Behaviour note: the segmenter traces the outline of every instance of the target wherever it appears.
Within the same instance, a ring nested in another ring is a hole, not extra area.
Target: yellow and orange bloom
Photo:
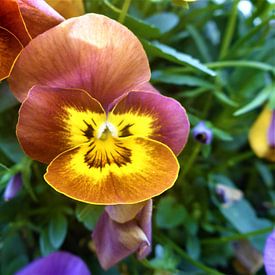
[[[35,37],[63,21],[65,19],[44,1],[40,0],[2,0],[0,7],[0,81],[8,77],[17,58],[23,48]]]
[[[146,55],[139,41],[126,27],[104,16],[93,14],[67,20],[32,40],[19,56],[9,80],[12,90],[19,100],[24,102],[21,107],[17,129],[18,138],[25,152],[32,158],[49,164],[44,179],[56,190],[74,199],[95,204],[131,204],[144,201],[162,193],[173,185],[178,175],[179,166],[176,157],[182,150],[187,140],[189,132],[189,123],[184,108],[175,100],[161,95],[149,84],[150,71]]]
[[[249,141],[252,148],[255,153],[258,157],[267,159],[274,162],[275,160],[275,110],[265,107],[264,109],[255,122],[252,126],[249,133]]]
[[[92,236],[96,248],[96,252],[100,263],[103,268],[107,269],[136,251],[138,259],[143,259],[151,252],[152,226],[152,200],[148,200],[148,201],[132,205],[127,205],[107,206],[104,213],[103,213],[98,222]]]

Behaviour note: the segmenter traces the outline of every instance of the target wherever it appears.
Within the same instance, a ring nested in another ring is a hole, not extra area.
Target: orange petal
[[[88,142],[94,135],[93,131],[95,127],[93,123],[101,124],[106,120],[106,116],[102,108],[99,103],[88,95],[85,91],[68,89],[57,89],[46,87],[40,87],[36,86],[30,92],[27,99],[23,103],[20,109],[17,130],[17,135],[20,143],[24,150],[31,158],[47,163],[53,160],[56,156],[65,151],[78,145]]]
[[[84,14],[85,13],[84,9],[84,5],[82,0],[47,0],[45,1],[63,16],[63,17],[67,18],[79,16]]]
[[[56,11],[45,2],[36,0],[18,0],[19,7],[25,24],[30,35],[33,38],[42,33],[64,21],[64,18]]]
[[[2,0],[1,2],[0,15],[0,26],[8,30],[15,35],[24,46],[28,43],[31,39],[30,35],[29,35],[20,12],[17,0]]]
[[[26,97],[29,89],[35,84],[65,88],[78,88],[86,90],[95,98],[101,102],[105,109],[114,99],[127,92],[133,90],[144,82],[148,82],[150,75],[150,71],[148,61],[143,48],[137,37],[121,24],[102,15],[88,14],[83,16],[67,20],[56,27],[44,33],[29,43],[28,47],[23,50],[15,66],[10,79],[11,88],[17,98],[21,101]]]
[[[74,199],[89,203],[110,205],[119,204],[131,204],[143,201],[160,194],[172,186],[177,178],[179,167],[176,157],[167,146],[151,139],[129,137],[122,140],[115,140],[116,149],[108,150],[106,146],[102,149],[95,148],[94,145],[83,145],[67,151],[61,154],[51,162],[44,177],[47,182],[56,190]]]
[[[0,81],[9,76],[13,66],[17,57],[20,53],[23,47],[22,45],[16,37],[10,32],[6,29],[0,27]]]

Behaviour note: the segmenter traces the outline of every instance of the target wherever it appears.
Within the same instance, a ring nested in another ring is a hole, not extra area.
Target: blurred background
[[[12,274],[33,259],[56,250],[66,250],[80,256],[87,263],[93,274],[252,274],[265,274],[262,255],[266,238],[271,233],[275,219],[275,163],[268,158],[259,158],[250,145],[249,133],[264,107],[275,110],[275,2],[270,0],[200,0],[188,3],[180,0],[112,0],[84,0],[85,12],[99,13],[120,21],[136,34],[141,41],[149,58],[152,74],[151,83],[163,94],[177,99],[186,108],[192,129],[187,146],[179,157],[181,168],[178,180],[173,188],[154,199],[153,220],[153,251],[147,260],[137,261],[133,255],[108,271],[103,271],[98,264],[91,239],[91,233],[103,208],[74,201],[56,192],[43,181],[45,166],[26,157],[20,148],[15,133],[19,104],[13,96],[4,80],[0,85],[0,244],[0,272],[4,275]],[[23,181],[23,186],[10,198],[5,198],[4,193],[10,180]],[[194,128],[199,124],[203,129]]]

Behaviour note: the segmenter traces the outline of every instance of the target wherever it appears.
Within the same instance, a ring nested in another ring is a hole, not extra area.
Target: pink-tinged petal
[[[91,274],[87,266],[83,260],[79,257],[67,252],[55,252],[43,258],[37,259],[16,273],[15,275],[72,275],[89,275]]]
[[[140,86],[136,87],[133,91],[149,92],[160,94],[160,93],[153,85],[148,82],[144,83],[143,82]]]
[[[139,226],[136,221],[132,221],[122,224],[112,221],[105,211],[100,218],[93,233],[93,238],[96,248],[96,252],[101,266],[105,269],[109,268],[128,256],[136,251],[145,244],[150,245],[148,240],[146,236],[142,230]]]
[[[117,22],[102,15],[88,14],[80,17],[69,19],[31,41],[27,47],[23,50],[15,66],[10,78],[11,88],[17,98],[21,101],[26,97],[29,89],[36,84],[62,88],[79,88],[88,91],[91,95],[102,103],[104,108],[107,109],[108,104],[124,93],[133,90],[144,82],[148,82],[150,75],[150,71],[148,61],[143,48],[136,36],[125,27]]]
[[[19,40],[8,30],[4,28],[0,27],[0,81],[8,77],[10,74],[15,62],[23,47]]]
[[[67,18],[79,16],[83,15],[85,13],[83,0],[46,0],[46,2],[64,17]]]
[[[148,242],[146,243],[142,243],[137,251],[137,257],[138,259],[142,259],[149,255],[151,251],[152,235],[152,216],[153,204],[153,200],[151,199],[146,202],[146,204],[139,214],[137,216],[137,220],[139,225],[143,231],[147,238]]]
[[[169,146],[175,154],[179,154],[182,150],[186,143],[188,138],[190,128],[188,118],[184,108],[174,99],[160,95],[160,94],[148,92],[130,92],[120,100],[108,116],[109,121],[115,125],[118,129],[118,137],[124,137],[134,135],[134,136],[147,137],[161,142]]]
[[[145,205],[147,203],[146,201],[140,203],[128,205],[117,205],[113,206],[111,205],[106,207],[105,210],[108,214],[110,218],[114,221],[118,223],[125,223],[131,220],[133,220]]]
[[[268,238],[267,238],[264,250],[264,264],[267,275],[274,275],[275,273],[275,229]]]
[[[23,19],[19,9],[18,2],[17,0],[3,0],[1,1],[0,12],[0,26],[6,29],[12,33],[24,46],[28,44],[31,39],[30,35],[29,34],[23,21]],[[2,59],[2,54],[1,57]]]
[[[90,120],[94,119],[95,124],[97,119],[102,117],[105,122],[106,116],[100,104],[84,91],[71,89],[57,89],[46,87],[35,86],[30,91],[28,97],[23,103],[19,112],[19,118],[17,128],[17,135],[20,143],[25,152],[33,159],[48,163],[61,153],[71,148],[89,141],[92,134],[92,125],[89,126]]]
[[[19,7],[25,24],[30,35],[33,38],[42,33],[64,21],[64,18],[56,11],[43,0],[18,0]]]

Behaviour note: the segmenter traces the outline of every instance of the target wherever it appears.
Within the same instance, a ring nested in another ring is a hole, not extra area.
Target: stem
[[[121,12],[119,16],[118,21],[122,24],[123,24],[128,11],[129,7],[131,3],[131,0],[124,0],[124,1]]]
[[[222,42],[221,50],[220,54],[219,59],[223,59],[226,55],[230,44],[233,36],[236,23],[237,16],[237,12],[238,0],[234,0],[231,15],[229,21],[227,25],[225,34],[224,38]]]
[[[200,143],[196,143],[195,147],[183,170],[182,174],[183,176],[184,177],[192,166],[198,155],[201,149],[201,145],[202,146]]]
[[[158,241],[169,246],[169,247],[175,251],[184,259],[194,266],[205,272],[206,274],[217,275],[225,275],[213,269],[208,267],[201,263],[193,259],[182,249],[179,246],[169,239],[162,234],[156,237],[157,241]]]
[[[236,234],[226,237],[212,238],[204,239],[200,242],[203,244],[217,244],[224,243],[232,241],[244,239],[260,235],[271,232],[273,229],[273,227],[266,227],[268,228],[261,229],[246,233],[240,234]]]

